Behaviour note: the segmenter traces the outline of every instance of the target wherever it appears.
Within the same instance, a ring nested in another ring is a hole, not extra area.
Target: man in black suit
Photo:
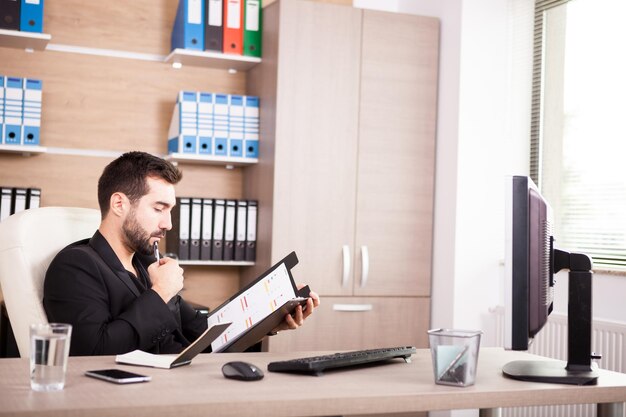
[[[177,294],[183,287],[183,271],[175,259],[161,258],[158,263],[152,255],[153,244],[163,238],[166,231],[171,229],[171,210],[176,203],[174,187],[182,178],[182,173],[168,161],[142,152],[129,152],[110,163],[104,170],[98,182],[98,199],[102,217],[100,227],[91,238],[76,242],[63,249],[54,259],[46,273],[43,304],[49,321],[73,324],[70,355],[109,355],[125,353],[137,349],[153,353],[179,353],[207,328],[206,317],[195,310]],[[295,329],[300,326],[319,304],[319,297],[313,291],[305,309],[298,307],[294,316],[288,315],[277,330]]]

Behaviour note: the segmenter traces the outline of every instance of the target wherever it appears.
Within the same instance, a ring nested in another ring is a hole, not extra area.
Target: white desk
[[[223,354],[207,354],[196,357],[191,365],[169,370],[116,365],[113,357],[70,357],[66,388],[60,392],[44,393],[31,391],[28,376],[28,359],[0,359],[0,415],[91,416],[221,416],[295,416],[405,413],[409,412],[452,409],[482,409],[481,415],[497,415],[497,408],[534,405],[593,403],[614,403],[599,410],[607,416],[606,410],[623,410],[623,403],[626,399],[626,375],[601,370],[598,386],[573,386],[522,382],[504,378],[501,373],[502,363],[538,357],[524,353],[506,352],[497,348],[483,348],[480,353],[476,385],[463,388],[435,385],[433,380],[430,351],[420,349],[409,365],[400,360],[394,364],[328,373],[320,377],[266,372],[267,363],[275,360],[313,355],[313,352],[289,354],[251,353]],[[113,367],[130,370],[152,376],[152,382],[122,386],[82,376],[86,370]],[[253,363],[265,370],[265,379],[253,382],[226,380],[221,373],[221,365],[230,360],[245,360]]]

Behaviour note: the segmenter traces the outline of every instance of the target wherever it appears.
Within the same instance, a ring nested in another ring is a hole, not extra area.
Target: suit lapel
[[[140,293],[132,279],[129,275],[127,270],[123,266],[115,253],[109,244],[99,231],[96,231],[92,238],[90,239],[89,244],[100,256],[107,265],[112,271],[128,288],[136,297],[140,297]]]

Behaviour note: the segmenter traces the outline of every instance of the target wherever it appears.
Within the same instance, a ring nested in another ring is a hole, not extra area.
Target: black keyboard
[[[336,353],[327,355],[272,362],[268,364],[268,370],[274,372],[288,372],[320,374],[326,370],[369,364],[381,363],[396,358],[403,358],[406,362],[410,362],[410,358],[412,354],[417,353],[415,347],[396,347],[354,351]]]

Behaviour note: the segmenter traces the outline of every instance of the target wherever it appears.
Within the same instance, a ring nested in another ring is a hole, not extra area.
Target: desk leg
[[[624,417],[624,409],[625,403],[597,403],[597,417]]]
[[[480,409],[479,412],[479,417],[501,417],[502,415],[502,409],[500,408],[490,408],[486,409]]]

